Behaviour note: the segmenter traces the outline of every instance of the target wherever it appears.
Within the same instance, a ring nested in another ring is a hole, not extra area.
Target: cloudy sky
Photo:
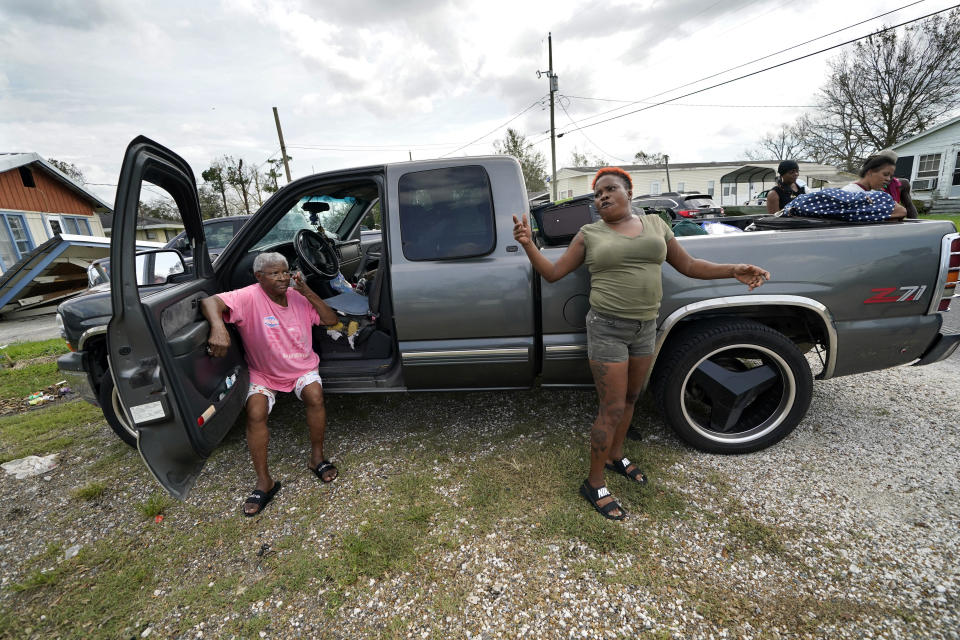
[[[278,107],[294,178],[320,171],[398,160],[490,153],[508,124],[523,133],[550,162],[548,82],[535,74],[548,68],[547,32],[552,32],[554,69],[560,79],[556,116],[558,168],[570,164],[573,149],[624,164],[639,150],[668,152],[672,162],[737,160],[765,133],[801,114],[825,79],[826,63],[838,50],[595,126],[585,125],[758,70],[952,5],[944,0],[875,0],[867,4],[817,0],[797,3],[767,0],[655,0],[596,3],[562,0],[230,0],[142,2],[135,0],[0,0],[0,151],[29,151],[77,164],[99,196],[111,203],[125,145],[137,135],[144,134],[182,154],[198,174],[216,158],[228,154],[258,165],[280,153],[271,107]],[[752,64],[743,64],[893,10],[889,15]]]

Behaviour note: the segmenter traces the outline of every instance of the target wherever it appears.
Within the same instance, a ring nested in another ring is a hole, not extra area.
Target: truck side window
[[[486,172],[482,166],[463,166],[408,173],[399,179],[399,213],[402,251],[407,260],[435,260],[474,257],[488,254],[494,249],[496,241],[491,186]]]

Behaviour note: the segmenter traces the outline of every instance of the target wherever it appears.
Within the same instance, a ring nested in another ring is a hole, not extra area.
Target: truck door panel
[[[593,381],[587,358],[585,320],[589,305],[587,293],[589,289],[589,273],[584,265],[557,282],[549,283],[541,280],[540,293],[542,312],[542,370],[541,385],[546,386],[591,386]],[[555,262],[567,247],[555,247],[542,250],[546,257]]]
[[[535,375],[535,315],[531,265],[513,240],[511,215],[495,211],[523,213],[526,209],[525,193],[512,198],[523,184],[518,165],[510,158],[479,161],[475,159],[425,163],[410,169],[401,166],[388,176],[390,198],[390,242],[392,300],[405,386],[409,389],[522,388],[531,386]]]
[[[112,285],[111,290],[112,317],[107,332],[109,361],[118,394],[131,424],[136,425],[138,450],[156,479],[173,495],[183,499],[195,481],[205,461],[233,425],[243,407],[248,379],[238,341],[233,343],[226,358],[210,358],[206,353],[206,323],[199,311],[198,300],[217,292],[203,229],[192,170],[181,158],[142,136],[128,146],[120,177],[111,246]],[[141,296],[138,289],[135,262],[136,225],[143,183],[151,183],[150,194],[165,193],[179,212],[191,242],[194,259],[191,279]]]

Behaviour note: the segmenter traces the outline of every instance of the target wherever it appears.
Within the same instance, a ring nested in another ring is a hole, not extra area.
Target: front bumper
[[[57,364],[62,376],[67,380],[67,384],[85,400],[95,406],[99,406],[99,402],[94,392],[92,382],[89,374],[84,366],[84,357],[82,352],[71,352],[58,357]]]
[[[926,365],[941,361],[951,356],[960,345],[960,334],[943,334],[941,332],[931,345],[919,359],[914,363],[914,366]]]

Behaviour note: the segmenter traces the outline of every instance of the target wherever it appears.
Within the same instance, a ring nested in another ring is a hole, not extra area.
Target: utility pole
[[[281,153],[288,183],[292,181],[291,177],[286,150],[279,118],[277,107],[273,107],[273,111],[280,144]]]
[[[666,154],[664,154],[664,162],[666,173],[667,187],[668,192],[672,191],[669,173],[669,156]]]
[[[551,182],[552,200],[557,201],[557,184],[555,136],[555,121],[554,117],[555,95],[558,89],[558,76],[553,72],[552,49],[552,33],[548,31],[548,56],[549,68],[545,73],[549,80],[550,86],[550,129],[552,172]],[[537,75],[538,79],[544,73],[538,70]]]

